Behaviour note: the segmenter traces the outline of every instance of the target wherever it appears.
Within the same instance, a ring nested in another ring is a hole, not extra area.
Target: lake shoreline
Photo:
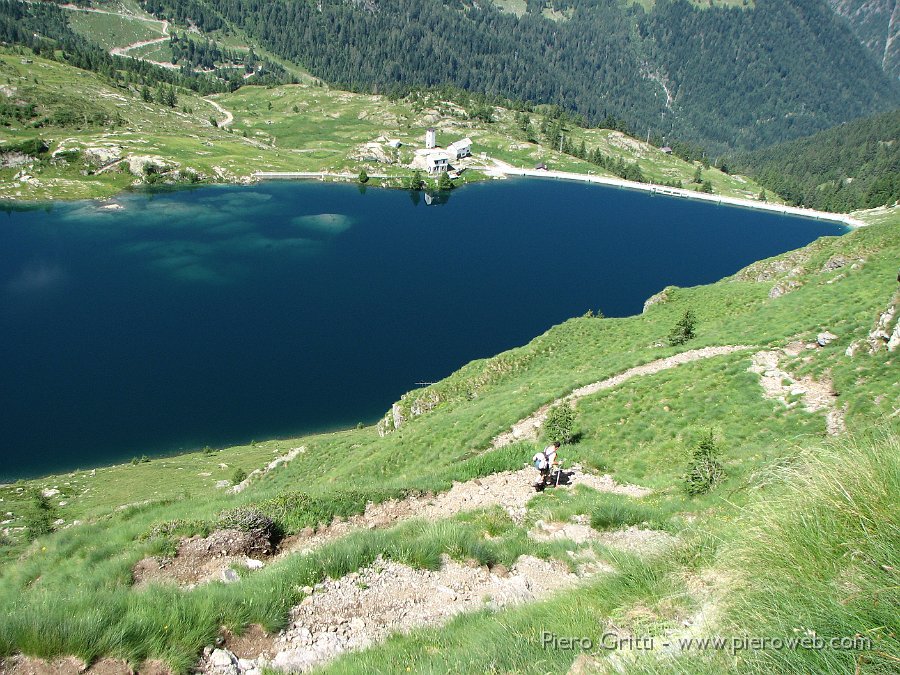
[[[719,205],[725,205],[764,211],[773,213],[841,223],[852,229],[866,226],[866,223],[848,214],[828,212],[780,204],[705,193],[651,183],[643,183],[610,177],[550,170],[532,170],[516,167],[493,159],[497,167],[492,169],[481,169],[489,179],[503,179],[511,176],[516,177],[563,180],[581,182],[609,187],[615,187],[635,190],[666,196],[700,200]],[[335,182],[355,182],[357,177],[350,174],[327,172],[256,172],[252,176],[258,180],[320,180],[331,179]],[[370,178],[379,179],[393,178],[386,174],[369,174]],[[390,186],[372,186],[390,189],[404,189]]]
[[[706,193],[652,183],[641,183],[612,177],[551,170],[531,169],[516,167],[493,158],[494,167],[479,167],[485,177],[467,181],[453,187],[515,177],[563,180],[639,191],[657,195],[698,200],[714,204],[732,206],[786,215],[839,223],[851,229],[865,227],[866,223],[848,213],[836,213],[755,200]],[[322,171],[257,171],[236,181],[216,181],[200,183],[181,183],[163,184],[155,187],[174,189],[219,185],[250,186],[269,180],[293,180],[300,181],[313,180],[338,183],[356,183],[364,187],[406,190],[401,186],[382,183],[399,177],[395,175],[379,173],[368,174],[372,184],[359,184],[357,174]],[[115,201],[119,195],[135,191],[146,186],[130,186],[113,195],[92,198],[31,200],[25,199],[0,199],[0,207],[35,206],[47,204],[89,201],[104,204],[103,208],[110,210],[123,208]]]

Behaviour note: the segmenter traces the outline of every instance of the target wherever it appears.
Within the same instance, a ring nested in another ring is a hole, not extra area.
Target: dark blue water
[[[406,192],[313,183],[273,183],[252,187],[216,187],[152,194],[130,194],[117,199],[124,209],[113,212],[85,202],[0,212],[0,478],[7,479],[210,445],[215,446],[373,421],[416,382],[438,380],[467,362],[524,343],[553,324],[592,308],[611,316],[639,313],[644,299],[669,284],[692,285],[716,280],[755,260],[804,245],[819,236],[844,232],[836,225],[602,187],[542,180],[520,180],[470,186],[455,191],[445,203],[430,205]]]

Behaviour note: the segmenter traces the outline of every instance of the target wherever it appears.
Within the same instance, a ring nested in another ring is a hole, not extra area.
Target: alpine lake
[[[689,286],[715,281],[754,261],[803,246],[820,236],[843,234],[844,225],[620,189],[542,179],[517,179],[469,185],[441,195],[316,182],[284,182],[126,193],[111,201],[4,206],[0,229],[0,481],[163,454],[345,427],[377,420],[405,391],[446,376],[467,362],[522,344],[556,324],[591,309],[612,317],[639,313],[646,298],[668,285]]]

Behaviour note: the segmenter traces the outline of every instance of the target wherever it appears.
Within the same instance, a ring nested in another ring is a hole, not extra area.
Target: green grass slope
[[[617,662],[636,672],[850,672],[890,673],[900,656],[897,619],[897,516],[900,401],[894,352],[866,350],[866,340],[882,312],[899,301],[896,264],[900,250],[900,210],[869,214],[873,225],[761,262],[708,287],[666,289],[666,299],[639,316],[617,319],[574,317],[519,348],[470,364],[440,383],[409,393],[398,405],[408,418],[397,430],[382,436],[372,427],[66,474],[0,487],[6,518],[0,567],[0,655],[121,657],[137,666],[146,659],[161,658],[176,672],[186,672],[223,626],[238,633],[256,622],[270,631],[285,626],[288,610],[304,598],[303,586],[360,569],[380,555],[418,568],[435,569],[442,554],[487,565],[509,564],[522,554],[566,560],[579,546],[566,540],[549,546],[525,535],[535,522],[586,514],[598,530],[631,525],[664,529],[678,537],[676,548],[661,558],[642,559],[595,545],[594,552],[616,569],[554,599],[507,610],[462,616],[443,629],[421,630],[333,663],[334,672],[392,671],[563,672],[581,655],[583,667],[604,670]],[[520,524],[500,510],[474,511],[431,523],[409,521],[336,540],[306,556],[289,556],[230,585],[211,583],[188,592],[164,585],[133,589],[131,567],[144,556],[172,554],[181,536],[208,533],[228,509],[252,507],[270,515],[286,534],[364,511],[367,502],[449,488],[452,483],[523,466],[536,448],[528,441],[491,450],[491,439],[540,407],[582,386],[687,349],[742,344],[753,348],[632,379],[579,400],[574,441],[562,448],[563,459],[654,490],[643,499],[601,494],[587,488],[536,495]],[[717,635],[787,637],[809,631],[824,637],[866,637],[868,649],[687,651],[673,659],[601,649],[589,654],[540,646],[540,631],[589,636],[606,627],[627,634],[674,638],[702,637],[681,630],[704,615]],[[849,432],[826,440],[824,412],[764,397],[758,376],[748,371],[754,351],[800,344],[782,355],[781,366],[797,377],[831,382]],[[725,476],[708,494],[689,495],[684,478],[696,440],[708,426],[715,430]],[[241,494],[225,494],[214,482],[262,465],[291,448],[304,448],[298,458],[256,480]],[[666,337],[687,308],[697,315],[696,337],[681,347],[667,346]],[[838,337],[824,348],[802,348],[827,329]],[[35,490],[60,490],[36,510]],[[42,517],[56,531],[36,537]],[[791,291],[772,298],[776,285]]]

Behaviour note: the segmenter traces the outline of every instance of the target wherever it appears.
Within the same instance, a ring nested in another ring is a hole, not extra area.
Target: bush
[[[233,473],[231,479],[232,485],[237,485],[244,481],[247,477],[246,471],[240,468],[236,468]]]
[[[242,506],[220,513],[217,520],[218,527],[225,529],[235,529],[261,535],[270,541],[277,529],[275,521],[260,510],[252,506]]]
[[[573,436],[573,428],[576,417],[576,411],[569,403],[561,403],[551,408],[544,423],[544,436],[547,441],[552,442],[566,443],[570,442]]]
[[[725,473],[721,460],[722,451],[718,444],[713,429],[704,429],[691,454],[691,459],[685,479],[686,492],[691,495],[698,495],[707,493],[718,483],[724,479]]]
[[[668,341],[671,346],[675,346],[682,345],[695,337],[695,333],[694,329],[696,324],[696,320],[693,311],[688,308],[683,315],[673,328],[668,337]]]
[[[369,177],[365,169],[364,168],[360,170],[358,177],[358,181],[360,184],[364,184],[368,182],[369,181]]]
[[[33,490],[29,496],[29,503],[23,518],[27,533],[28,539],[33,540],[44,535],[51,533],[53,530],[53,523],[56,518],[55,510],[49,499],[37,490]]]
[[[35,157],[45,154],[49,150],[49,146],[43,139],[37,138],[33,138],[17,142],[5,144],[0,148],[0,152],[18,152]]]

